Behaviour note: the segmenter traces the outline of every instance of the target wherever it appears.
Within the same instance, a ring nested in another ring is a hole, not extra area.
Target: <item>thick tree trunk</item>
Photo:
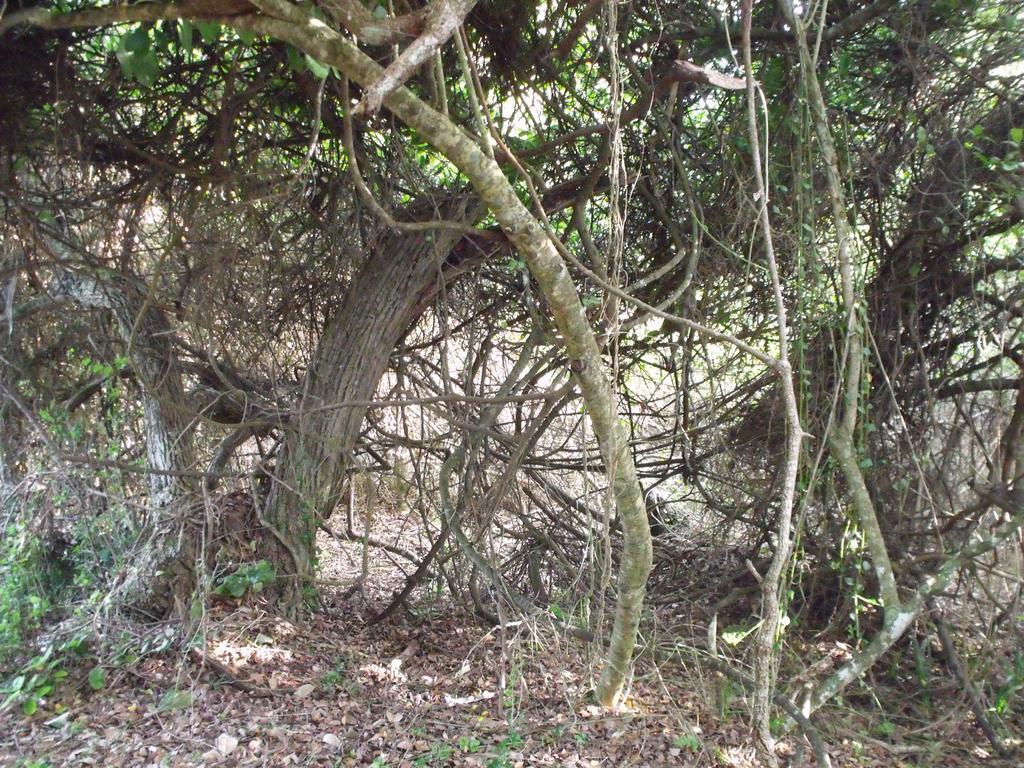
[[[297,418],[288,435],[276,467],[274,482],[260,520],[268,530],[261,555],[276,567],[282,604],[297,608],[305,585],[311,584],[315,555],[314,541],[318,525],[330,516],[338,502],[347,469],[368,406],[345,404],[372,399],[393,350],[424,307],[423,297],[441,277],[441,268],[461,236],[445,229],[424,232],[396,233],[383,239],[353,282],[340,309],[328,323],[306,377],[305,390]]]

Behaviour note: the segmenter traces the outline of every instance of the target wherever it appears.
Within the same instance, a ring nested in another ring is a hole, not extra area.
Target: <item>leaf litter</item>
[[[385,605],[393,585],[377,584],[357,598],[327,593],[322,611],[294,624],[275,616],[259,604],[216,603],[207,615],[205,649],[149,656],[121,675],[109,670],[100,689],[84,677],[80,686],[67,685],[29,718],[16,708],[0,713],[0,764],[30,768],[81,766],[161,768],[167,766],[372,766],[379,768],[566,766],[573,768],[604,766],[757,766],[743,702],[724,682],[680,665],[658,665],[640,658],[623,710],[611,713],[593,704],[594,658],[586,646],[542,621],[513,623],[504,634],[483,628],[464,612],[440,603],[421,611],[419,618],[406,611],[380,624],[367,624],[374,603]],[[908,746],[890,742],[848,713],[836,727],[823,726],[835,765],[891,766],[999,764],[980,754],[968,718],[943,724],[942,739]],[[784,764],[814,766],[813,757],[793,738],[778,745]]]

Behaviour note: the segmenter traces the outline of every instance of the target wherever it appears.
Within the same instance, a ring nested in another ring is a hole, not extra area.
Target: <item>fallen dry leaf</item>
[[[238,746],[238,739],[226,733],[223,733],[215,739],[214,745],[219,754],[225,757],[231,754]]]
[[[333,749],[339,749],[342,747],[343,743],[339,737],[332,733],[324,733],[321,738],[325,745]]]

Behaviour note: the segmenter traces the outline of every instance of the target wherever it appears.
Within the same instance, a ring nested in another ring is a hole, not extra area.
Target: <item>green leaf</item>
[[[195,24],[201,35],[204,42],[209,43],[214,43],[219,39],[222,29],[222,25],[215,21],[197,21]]]
[[[238,575],[231,575],[225,582],[225,587],[230,595],[236,598],[241,598],[245,593],[248,586],[246,579]]]
[[[123,44],[116,50],[115,55],[126,77],[133,77],[133,67],[135,56],[131,53],[124,49]]]
[[[159,64],[155,52],[151,50],[144,53],[134,55],[132,65],[133,73],[137,81],[142,85],[148,87],[153,85],[159,74]]]
[[[161,27],[156,27],[153,32],[153,36],[157,49],[162,51],[165,53],[169,53],[169,40],[165,31]]]
[[[122,43],[125,50],[132,53],[142,52],[148,50],[150,46],[150,38],[147,30],[140,26],[124,37]]]
[[[31,716],[37,712],[38,708],[38,699],[31,697],[23,701],[22,708],[23,713],[27,716]]]
[[[679,749],[685,749],[696,753],[702,749],[702,742],[696,734],[691,732],[676,737],[673,742],[673,746]]]
[[[308,54],[306,54],[304,58],[307,66],[312,74],[319,79],[325,79],[330,71],[328,66],[320,62]]]
[[[178,26],[178,37],[181,47],[186,51],[191,51],[193,47],[194,33],[194,26],[190,22],[181,20]]]
[[[255,564],[253,571],[254,576],[260,583],[267,584],[273,582],[276,578],[276,574],[274,569],[270,562],[264,559]]]
[[[290,69],[295,72],[304,72],[307,68],[302,56],[293,46],[287,45],[285,48],[286,55]]]
[[[160,709],[165,710],[175,710],[186,709],[192,705],[192,697],[191,692],[177,689],[171,689],[165,693],[160,702]]]
[[[88,682],[91,689],[95,691],[102,690],[106,684],[106,678],[105,671],[100,665],[91,670],[88,676]]]
[[[1021,143],[1024,139],[1024,128],[1018,127],[1014,127],[1010,129],[1010,137],[1013,142],[1017,143]]]

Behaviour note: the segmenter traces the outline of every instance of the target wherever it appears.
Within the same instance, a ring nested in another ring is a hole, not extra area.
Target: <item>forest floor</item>
[[[402,611],[383,623],[368,625],[365,619],[387,603],[396,584],[370,578],[363,594],[325,596],[324,611],[298,625],[276,618],[256,603],[215,605],[206,620],[206,652],[153,654],[130,668],[110,669],[101,690],[91,691],[84,673],[71,676],[39,711],[27,719],[16,707],[0,714],[0,765],[24,768],[67,766],[390,766],[480,766],[486,768],[522,766],[755,766],[743,701],[722,679],[703,678],[692,669],[641,660],[623,711],[612,715],[592,705],[594,663],[583,644],[539,623],[515,624],[503,632],[481,628],[471,617],[442,601],[414,616]],[[990,758],[959,697],[950,691],[938,725],[925,731],[847,710],[831,710],[820,723],[835,766],[936,766],[1016,764]],[[786,765],[815,764],[796,739],[780,741],[779,753]],[[333,541],[333,578],[358,565],[358,548],[350,559]]]

